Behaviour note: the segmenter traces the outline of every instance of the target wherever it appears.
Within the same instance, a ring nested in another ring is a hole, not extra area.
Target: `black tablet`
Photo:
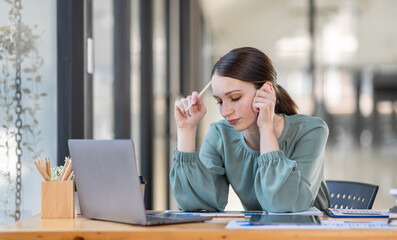
[[[250,224],[257,225],[311,225],[318,225],[322,223],[318,217],[319,216],[307,215],[253,215],[250,219]]]

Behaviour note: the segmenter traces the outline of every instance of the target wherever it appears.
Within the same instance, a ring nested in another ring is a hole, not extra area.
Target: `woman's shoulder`
[[[295,128],[305,129],[309,131],[316,129],[326,131],[324,132],[328,133],[328,126],[324,120],[322,118],[314,116],[311,116],[303,114],[296,114],[294,115],[288,115],[284,116],[289,119],[288,120],[290,127]]]

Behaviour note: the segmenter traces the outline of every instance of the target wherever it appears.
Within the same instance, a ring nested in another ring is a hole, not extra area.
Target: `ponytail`
[[[275,89],[276,96],[276,100],[275,113],[282,113],[288,115],[294,115],[298,113],[298,106],[283,87],[278,84],[272,87]]]

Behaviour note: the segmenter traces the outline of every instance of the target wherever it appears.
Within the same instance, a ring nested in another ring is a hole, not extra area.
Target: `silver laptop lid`
[[[78,195],[82,216],[89,218],[137,224],[146,224],[146,218],[144,205],[141,192],[135,157],[134,145],[132,140],[93,140],[84,139],[80,140],[69,140],[68,143],[72,161]]]

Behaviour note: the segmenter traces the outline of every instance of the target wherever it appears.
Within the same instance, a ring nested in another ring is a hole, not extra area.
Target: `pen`
[[[211,81],[209,82],[208,83],[199,94],[198,96],[201,97],[208,89],[211,85]],[[189,110],[194,104],[192,104],[188,106],[185,110],[185,112]]]

